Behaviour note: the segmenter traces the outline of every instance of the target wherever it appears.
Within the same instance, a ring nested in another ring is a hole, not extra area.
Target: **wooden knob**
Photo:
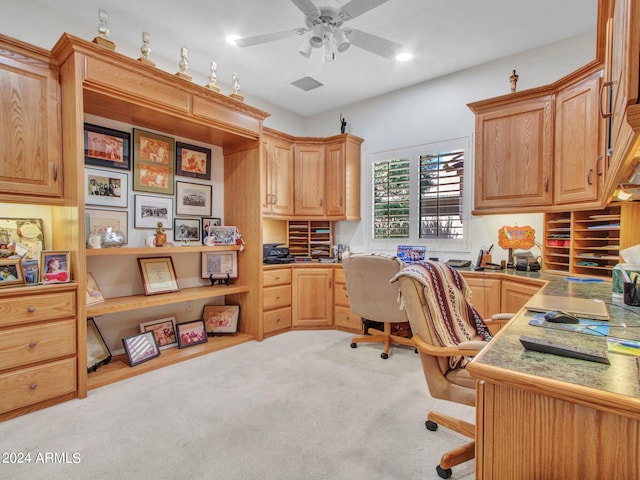
[[[33,306],[29,306],[27,310],[30,313],[34,313],[36,310],[37,309]]]
[[[32,390],[36,389],[38,385],[35,383],[33,383],[29,385],[29,388]]]
[[[35,348],[37,344],[35,341],[33,341],[29,343],[29,348]]]

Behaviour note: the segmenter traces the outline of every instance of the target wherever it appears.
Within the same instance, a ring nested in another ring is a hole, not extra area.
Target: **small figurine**
[[[239,93],[240,86],[239,79],[239,74],[235,72],[233,74],[232,80],[233,92],[229,95],[233,98],[237,100],[242,101],[244,100],[244,96]]]
[[[141,47],[141,51],[142,55],[138,60],[148,65],[155,66],[155,63],[149,59],[149,55],[151,51],[149,44],[149,32],[142,32],[142,39],[143,43]]]
[[[220,88],[217,84],[217,64],[215,61],[211,61],[210,69],[209,84],[207,84],[207,88],[219,92]]]
[[[115,50],[115,43],[108,39],[110,35],[110,31],[108,27],[108,14],[106,11],[99,9],[99,17],[98,36],[93,39],[93,42],[97,44],[107,48],[111,50]]]
[[[516,85],[519,78],[519,76],[516,72],[514,69],[510,77],[511,92],[514,93],[516,92]]]
[[[341,133],[345,133],[347,123],[345,118],[344,118],[341,113],[340,115],[341,129]]]
[[[166,242],[166,234],[162,222],[158,222],[157,225],[155,237],[155,246],[158,247],[162,247]]]
[[[176,75],[186,80],[190,80],[192,79],[191,75],[186,72],[189,66],[188,61],[188,52],[186,47],[181,47],[181,59],[179,63],[179,67],[180,71],[176,73]]]

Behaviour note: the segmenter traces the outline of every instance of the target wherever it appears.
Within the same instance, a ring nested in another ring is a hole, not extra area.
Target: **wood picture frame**
[[[0,288],[25,285],[25,278],[23,270],[22,259],[19,257],[0,258]]]
[[[176,325],[176,317],[168,317],[146,322],[140,324],[140,329],[141,333],[148,332],[153,332],[158,346],[160,350],[175,347],[177,346]]]
[[[174,265],[170,256],[165,257],[151,257],[137,258],[138,262],[144,290],[146,295],[150,295],[180,291],[177,281]]]
[[[149,331],[121,339],[131,367],[150,360],[159,356],[161,354],[153,332]]]
[[[212,154],[211,149],[203,147],[188,144],[181,142],[176,142],[175,148],[176,150],[176,175],[195,178],[203,180],[211,180],[211,162]]]
[[[124,236],[124,244],[128,243],[128,210],[120,210],[92,209],[88,208],[84,210],[88,219],[87,241],[90,236],[100,236],[110,228],[114,231],[120,231]]]
[[[61,283],[68,283],[71,281],[70,262],[70,251],[41,251],[40,278],[40,282],[44,284]]]
[[[201,223],[199,218],[175,218],[173,228],[174,240],[182,242],[190,242],[192,241],[199,242],[201,237]]]
[[[173,198],[169,197],[150,196],[137,194],[134,198],[135,207],[134,228],[151,228],[156,229],[158,222],[162,222],[164,229],[171,229],[173,225]]]
[[[201,278],[217,279],[236,278],[238,274],[237,257],[237,251],[221,251],[216,252],[201,252]]]
[[[169,195],[174,195],[174,162],[175,140],[170,137],[138,129],[133,129],[133,170],[134,174],[133,189],[139,191]]]
[[[208,338],[203,319],[196,320],[178,323],[176,325],[176,330],[178,346],[180,349],[208,342]]]
[[[176,181],[176,215],[207,216],[211,216],[211,206],[212,186],[203,184]]]
[[[112,358],[112,355],[106,343],[93,318],[89,317],[87,320],[87,368],[88,372],[95,372],[98,367],[108,364]]]
[[[205,323],[205,327],[208,334],[227,333],[236,333],[239,315],[239,305],[205,305],[203,311],[203,319]]]
[[[129,171],[131,167],[130,155],[131,149],[131,134],[128,132],[124,132],[96,125],[84,123],[84,148],[85,164],[90,165]]]
[[[128,173],[109,170],[104,170],[85,167],[84,172],[84,199],[86,205],[93,205],[124,208],[128,208],[128,193],[129,189],[128,178]]]

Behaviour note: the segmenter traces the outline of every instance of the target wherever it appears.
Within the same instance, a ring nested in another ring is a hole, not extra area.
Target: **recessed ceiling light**
[[[235,46],[237,45],[236,40],[237,40],[242,37],[238,36],[240,35],[235,35],[231,34],[233,35],[227,35],[226,37],[226,41],[230,44],[234,45]]]
[[[405,52],[404,53],[400,53],[400,54],[396,56],[396,60],[402,62],[408,61],[408,60],[412,59],[413,55],[411,53]]]

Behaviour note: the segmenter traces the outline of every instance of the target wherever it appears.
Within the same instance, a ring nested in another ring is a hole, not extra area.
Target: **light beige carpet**
[[[467,441],[464,437],[442,428],[433,433],[423,426],[427,409],[435,407],[473,421],[473,409],[430,399],[417,355],[410,348],[394,347],[388,360],[380,359],[381,346],[370,344],[350,349],[350,335],[336,331],[294,331],[257,342],[251,342],[90,391],[87,399],[71,401],[0,423],[0,479],[26,479],[189,479],[262,480],[281,479],[374,480],[439,478],[434,470],[442,453]],[[472,480],[474,473],[473,461],[454,468],[452,479]],[[29,453],[31,463],[16,464],[10,460]]]

